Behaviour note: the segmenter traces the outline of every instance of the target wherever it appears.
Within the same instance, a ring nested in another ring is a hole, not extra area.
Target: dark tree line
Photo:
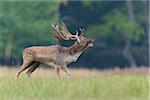
[[[131,67],[140,66],[148,66],[148,29],[149,25],[148,20],[149,16],[148,12],[149,4],[148,6],[149,1],[132,1],[128,0],[124,1],[79,1],[61,1],[57,2],[53,1],[36,1],[28,2],[22,1],[6,2],[0,1],[0,64],[7,65],[15,65],[21,63],[21,58],[22,50],[26,47],[37,45],[48,45],[57,44],[54,37],[51,33],[51,22],[57,23],[63,20],[67,25],[70,31],[73,33],[80,27],[84,27],[87,31],[83,34],[95,40],[95,45],[93,49],[88,49],[81,57],[77,63],[70,65],[72,66],[85,67],[94,68],[92,67],[103,68],[108,68],[118,66],[122,67],[133,66]],[[69,43],[65,42],[64,43],[60,43],[61,45],[68,46],[74,42]]]

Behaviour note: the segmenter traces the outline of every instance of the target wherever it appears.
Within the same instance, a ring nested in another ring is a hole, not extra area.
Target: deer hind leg
[[[67,67],[68,66],[64,66],[60,68],[67,74],[68,78],[70,78],[71,74],[71,73]]]
[[[29,78],[30,78],[30,77],[33,71],[34,73],[35,69],[41,64],[38,62],[34,62],[30,67],[28,71],[26,73]]]
[[[18,79],[20,74],[25,70],[31,66],[34,62],[30,59],[27,59],[26,61],[25,59],[20,69],[16,74],[16,78],[14,79]]]

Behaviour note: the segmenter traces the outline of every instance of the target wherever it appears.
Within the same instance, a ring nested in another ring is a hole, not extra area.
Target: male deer
[[[31,73],[41,64],[46,64],[50,66],[54,66],[56,70],[58,76],[60,79],[60,69],[61,69],[69,76],[71,74],[67,67],[67,65],[73,62],[75,62],[86,48],[93,47],[93,40],[85,38],[82,34],[78,35],[80,34],[76,31],[76,35],[72,35],[68,30],[65,24],[63,22],[59,25],[56,25],[52,24],[53,32],[57,41],[72,40],[76,41],[72,46],[68,47],[63,47],[59,45],[47,46],[35,46],[24,49],[23,56],[23,63],[20,69],[16,74],[16,78],[17,80],[19,76],[25,69],[29,68],[28,72],[27,70],[27,74],[30,78]],[[82,29],[81,27],[80,30],[83,34],[84,30],[83,27]]]

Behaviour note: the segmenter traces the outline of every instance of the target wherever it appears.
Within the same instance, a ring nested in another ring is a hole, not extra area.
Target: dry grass
[[[15,77],[15,73],[17,72],[17,68],[9,68],[5,66],[2,67],[0,67],[0,100],[148,100],[149,89],[148,80],[148,67],[130,68],[123,69],[117,68],[109,70],[104,70],[104,71],[93,69],[94,70],[86,69],[71,69],[72,75],[72,76],[69,80],[66,78],[62,78],[61,80],[58,80],[56,73],[53,69],[49,69],[39,68],[34,72],[32,77],[30,78],[32,79],[27,78],[25,74],[22,74],[22,77],[16,81],[12,79]],[[65,73],[61,73],[64,74],[64,75],[61,76],[65,77]]]
[[[107,70],[103,70],[91,69],[70,69],[73,77],[81,77],[96,76],[105,76],[120,75],[148,75],[149,71],[149,67],[143,67],[127,68],[122,69],[117,67],[116,68]],[[35,72],[33,72],[32,76],[41,77],[49,78],[54,77],[56,77],[56,73],[54,69],[46,68],[40,68],[42,67],[38,68]],[[10,74],[15,76],[16,71],[17,73],[18,68],[8,68],[7,66],[3,66],[1,67],[0,68],[0,77],[6,75]],[[61,72],[62,76],[65,77],[65,73],[63,72]],[[24,71],[23,74],[24,75],[26,71]]]

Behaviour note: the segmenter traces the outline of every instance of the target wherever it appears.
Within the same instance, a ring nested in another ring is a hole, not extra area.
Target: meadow
[[[17,68],[9,68],[3,67],[1,68],[0,69],[0,100],[148,100],[149,98],[149,91],[148,72],[148,68],[142,67],[138,68],[122,69],[117,68],[109,70],[104,70],[104,71],[93,69],[94,70],[84,69],[71,69],[72,75],[70,79],[67,79],[64,73],[62,71],[62,78],[59,80],[56,75],[56,74],[53,69],[46,69],[40,68],[35,71],[31,77],[32,78],[28,78],[24,72],[18,80],[14,80],[15,74],[17,70],[15,69]]]

